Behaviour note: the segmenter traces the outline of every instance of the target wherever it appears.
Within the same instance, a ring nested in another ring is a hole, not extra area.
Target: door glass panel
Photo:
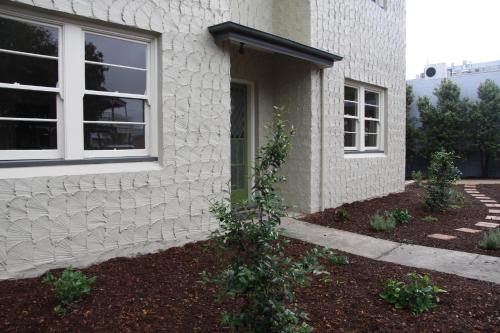
[[[231,197],[234,202],[248,199],[248,146],[248,134],[246,129],[247,125],[247,86],[236,84],[232,84],[231,87]]]
[[[0,49],[4,49],[22,52],[53,56],[58,56],[58,29],[54,27],[8,19],[0,17]]]

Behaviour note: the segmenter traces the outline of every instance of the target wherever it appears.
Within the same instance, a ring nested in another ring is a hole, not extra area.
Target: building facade
[[[0,279],[38,275],[54,267],[83,266],[111,258],[155,251],[205,237],[217,225],[208,211],[210,197],[224,195],[230,181],[233,200],[250,198],[252,158],[266,136],[266,124],[271,118],[274,104],[286,108],[285,118],[298,129],[284,173],[289,181],[280,188],[292,211],[311,212],[404,189],[405,68],[405,1],[329,0],[126,0],[118,1],[76,0],[12,0],[0,4],[0,67],[0,161]]]

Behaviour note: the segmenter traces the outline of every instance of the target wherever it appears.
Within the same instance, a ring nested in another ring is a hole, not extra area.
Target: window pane
[[[51,119],[57,119],[56,110],[56,93],[46,92],[41,92],[13,89],[0,89],[0,117],[32,118]]]
[[[379,105],[379,94],[374,92],[369,91],[365,91],[365,104],[378,105]]]
[[[379,107],[375,106],[367,105],[365,105],[365,117],[378,119],[379,117]]]
[[[0,121],[0,150],[27,150],[50,149],[57,149],[57,122],[42,122],[20,121]]]
[[[105,96],[85,95],[84,98],[84,120],[93,121],[110,121],[133,122],[144,122],[144,101],[139,99],[119,98]]]
[[[146,91],[146,71],[98,65],[86,64],[85,67],[85,86],[87,90],[92,90],[116,92],[136,94],[144,95]]]
[[[29,56],[17,55],[4,53],[0,53],[0,82],[7,83],[14,83],[16,82],[21,84],[42,86],[51,87],[56,87],[58,80],[58,61],[53,59],[46,59]]]
[[[378,133],[378,122],[374,121],[370,121],[366,120],[365,123],[365,132],[368,133]]]
[[[147,49],[145,44],[109,37],[87,33],[85,35],[85,59],[91,61],[134,67],[146,69],[146,59]]]
[[[0,17],[0,48],[17,51],[54,56],[58,56],[58,28],[12,20]]]
[[[368,147],[377,147],[377,134],[365,134],[365,146]]]
[[[357,89],[350,87],[345,86],[344,91],[344,98],[345,100],[354,101],[358,101],[357,94]]]
[[[104,150],[139,149],[145,149],[145,129],[144,125],[107,124],[84,124],[84,146],[85,150]]]
[[[355,137],[356,139],[356,134],[354,133],[345,133],[344,136],[344,147],[354,147],[356,146],[356,142]]]
[[[346,115],[357,116],[357,103],[349,102],[344,102],[344,114]]]
[[[346,118],[344,120],[344,131],[347,132],[356,132],[356,124],[357,120],[356,119],[352,119]]]

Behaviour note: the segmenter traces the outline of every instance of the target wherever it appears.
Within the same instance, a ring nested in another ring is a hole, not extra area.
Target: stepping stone
[[[490,228],[495,228],[499,226],[500,224],[496,223],[488,222],[479,222],[475,224],[476,226]]]
[[[492,220],[496,220],[500,221],[500,216],[486,216],[486,219]]]
[[[473,197],[480,199],[480,198],[487,199],[491,199],[491,198],[481,194],[472,194]]]
[[[468,233],[477,233],[482,232],[482,230],[466,228],[457,228],[459,229],[455,229],[455,230]]]
[[[496,209],[490,209],[487,211],[491,214],[500,214],[500,210]]]
[[[466,193],[471,194],[480,194],[480,192],[476,191],[471,191],[465,190]]]
[[[451,240],[457,238],[454,236],[442,234],[436,233],[438,234],[431,234],[426,237],[428,237],[437,239],[442,240]]]
[[[500,209],[500,204],[484,204],[488,207],[499,207]]]
[[[485,200],[481,199],[480,201],[486,203],[496,203],[496,201],[494,200],[489,200],[491,199]]]

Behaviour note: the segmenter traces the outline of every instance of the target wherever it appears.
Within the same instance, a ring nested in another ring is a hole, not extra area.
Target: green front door
[[[240,202],[248,199],[248,176],[249,172],[248,163],[248,105],[248,90],[246,85],[232,83],[231,86],[231,199],[233,203]]]

